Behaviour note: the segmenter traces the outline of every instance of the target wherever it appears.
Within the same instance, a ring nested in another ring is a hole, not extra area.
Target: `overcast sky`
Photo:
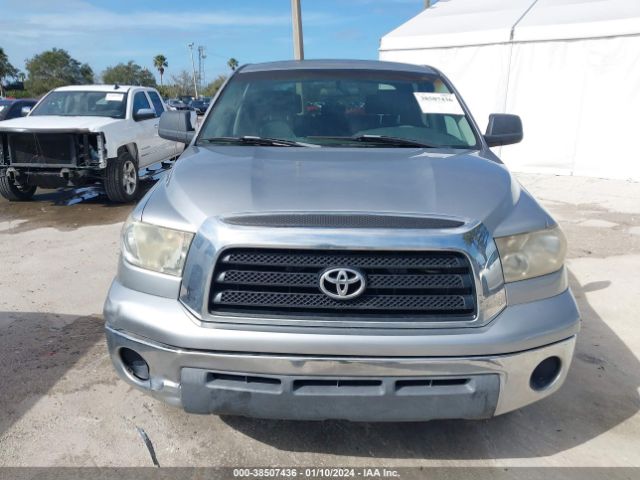
[[[0,0],[0,47],[4,48],[14,66],[24,70],[24,60],[41,51],[55,47],[67,49],[75,59],[89,63],[98,75],[107,66],[131,60],[152,69],[152,57],[160,52],[167,56],[169,65],[166,75],[191,67],[186,43],[207,46],[206,77],[209,81],[218,73],[227,73],[226,60],[233,56],[243,63],[292,58],[290,0],[104,0]],[[306,58],[353,58],[376,59],[380,37],[421,11],[425,0],[302,0]]]

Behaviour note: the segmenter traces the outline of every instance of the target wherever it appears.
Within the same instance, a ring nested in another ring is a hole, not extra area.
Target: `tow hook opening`
[[[544,390],[554,383],[560,373],[562,365],[560,358],[556,356],[552,356],[547,358],[538,364],[532,373],[530,380],[530,386],[533,390],[538,391]]]
[[[138,353],[131,349],[127,348],[121,348],[119,354],[124,367],[127,372],[136,379],[142,381],[146,381],[150,379],[149,371],[149,367],[147,363]]]

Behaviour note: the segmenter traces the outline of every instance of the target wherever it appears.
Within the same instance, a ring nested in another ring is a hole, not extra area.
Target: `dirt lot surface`
[[[69,207],[55,206],[56,192],[44,193],[26,205],[0,202],[0,466],[152,466],[151,457],[136,427],[148,433],[161,466],[262,466],[266,465],[347,466],[485,465],[490,466],[640,466],[640,331],[637,312],[640,292],[640,183],[521,174],[521,180],[561,222],[570,242],[569,263],[571,283],[583,316],[583,328],[567,383],[558,394],[530,407],[487,421],[445,421],[405,424],[352,424],[344,422],[285,422],[189,415],[134,390],[116,377],[107,354],[101,316],[102,304],[116,268],[119,231],[132,206],[112,206],[99,199]]]

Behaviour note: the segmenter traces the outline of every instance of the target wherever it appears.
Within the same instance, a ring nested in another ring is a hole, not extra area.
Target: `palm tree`
[[[227,63],[227,65],[232,69],[230,70],[235,71],[239,64],[238,60],[237,60],[234,58],[230,58]]]
[[[163,75],[165,70],[168,66],[167,58],[163,55],[159,54],[154,57],[153,62],[154,66],[158,71],[160,75],[161,86],[162,84],[163,86]]]

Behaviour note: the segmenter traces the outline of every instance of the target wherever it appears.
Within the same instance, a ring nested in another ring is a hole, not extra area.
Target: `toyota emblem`
[[[366,287],[366,281],[364,275],[357,270],[349,268],[331,268],[326,270],[321,274],[319,282],[320,290],[329,297],[339,300],[346,300],[353,299],[361,295]]]

